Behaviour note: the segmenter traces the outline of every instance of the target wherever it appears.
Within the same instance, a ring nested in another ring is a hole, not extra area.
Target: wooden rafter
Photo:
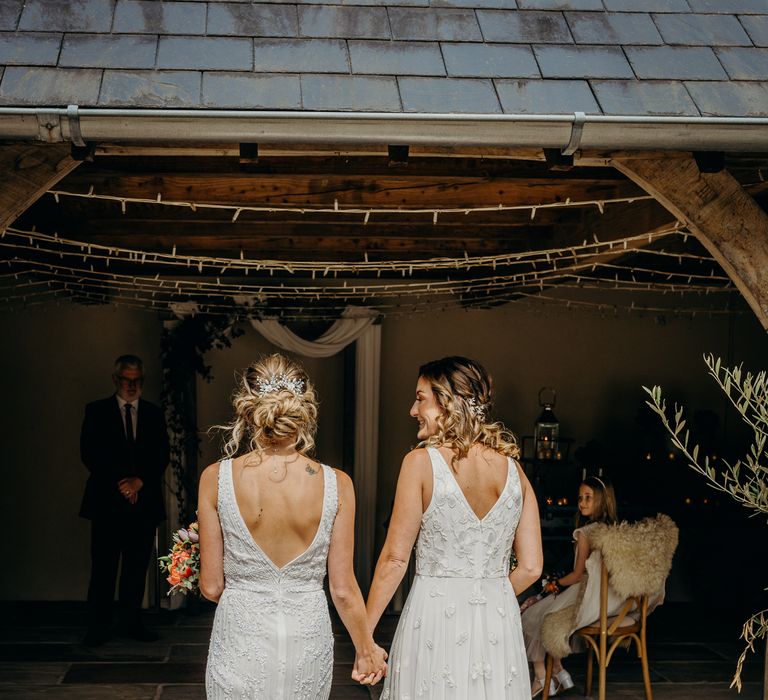
[[[673,159],[615,159],[612,165],[642,187],[691,230],[731,278],[764,327],[768,330],[768,216],[727,170],[714,173],[701,173],[693,157]]]
[[[43,194],[78,166],[80,162],[71,158],[69,146],[53,145],[44,146],[15,143],[0,146],[0,217],[0,230],[4,230],[11,224]]]

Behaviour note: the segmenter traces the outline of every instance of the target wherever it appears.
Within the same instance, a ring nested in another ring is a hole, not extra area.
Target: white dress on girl
[[[449,467],[438,450],[428,447],[433,473],[433,498],[423,515],[416,548],[416,576],[398,624],[390,652],[389,665],[381,700],[529,700],[530,688],[518,603],[509,578],[511,550],[523,503],[522,490],[516,463],[509,458],[506,485],[492,509],[480,520],[472,510]]]
[[[527,656],[530,661],[543,661],[546,653],[541,641],[542,622],[547,615],[577,603],[580,589],[580,585],[572,585],[557,596],[549,595],[526,609],[522,616],[522,623],[525,639]],[[587,578],[585,590],[572,631],[595,622],[600,616],[601,553],[597,550],[591,550],[585,564]],[[608,599],[608,616],[616,615],[625,601],[621,598],[609,586]],[[589,537],[589,531],[597,523],[589,523],[573,532],[574,542],[579,537]]]

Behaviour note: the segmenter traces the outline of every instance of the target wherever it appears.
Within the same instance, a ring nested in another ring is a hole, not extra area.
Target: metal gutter
[[[768,152],[768,118],[615,116],[574,114],[556,115],[461,114],[194,110],[93,109],[72,105],[67,108],[49,107],[27,108],[0,108],[0,140],[86,143],[121,142],[296,143],[443,145],[489,147],[523,147],[556,148],[572,153],[578,149],[637,150],[707,150]]]

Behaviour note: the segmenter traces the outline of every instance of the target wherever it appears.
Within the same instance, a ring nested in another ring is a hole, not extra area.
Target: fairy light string
[[[104,245],[36,231],[10,228],[0,234],[0,245],[10,256],[3,261],[12,271],[0,274],[6,308],[46,303],[46,299],[75,299],[167,311],[184,299],[191,300],[207,313],[240,313],[244,315],[277,312],[284,318],[335,319],[347,303],[370,303],[387,315],[420,312],[438,305],[443,309],[480,307],[511,301],[600,310],[615,306],[554,296],[551,290],[610,290],[632,293],[690,294],[733,293],[733,285],[708,256],[644,247],[666,237],[676,237],[685,243],[690,233],[678,222],[662,230],[603,241],[594,236],[580,244],[489,255],[442,256],[416,260],[370,261],[367,251],[359,261],[292,261],[249,258],[241,249],[237,258],[180,253],[175,243],[169,252]],[[499,211],[529,210],[532,220],[540,209],[595,206],[603,214],[607,205],[649,200],[652,196],[461,208],[363,208],[335,203],[333,207],[314,207],[230,205],[143,198],[96,194],[92,186],[87,193],[51,190],[57,203],[64,196],[116,201],[124,214],[128,204],[183,207],[195,212],[206,209],[229,210],[235,223],[244,212],[333,213],[340,216],[363,214],[366,225],[375,214],[399,215],[428,214],[436,225],[439,215]],[[665,264],[660,267],[610,262],[627,253]],[[699,273],[670,269],[685,263],[703,265]],[[125,273],[125,265],[151,268],[154,274]],[[660,311],[632,303],[625,308],[631,313]],[[710,308],[677,309],[676,313],[709,313]],[[312,278],[302,284],[297,275]],[[437,273],[443,278],[424,278]]]

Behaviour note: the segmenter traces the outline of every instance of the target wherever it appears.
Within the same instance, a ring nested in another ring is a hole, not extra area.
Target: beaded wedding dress
[[[218,485],[218,511],[223,534],[225,587],[217,608],[211,637],[206,674],[206,694],[209,699],[220,700],[323,700],[329,697],[332,679],[333,657],[333,639],[326,597],[323,587],[329,545],[338,502],[336,475],[331,468],[323,465],[324,491],[322,516],[314,540],[304,552],[279,569],[257,545],[241,515],[235,498],[231,459],[220,462]]]
[[[521,700],[530,698],[530,684],[518,603],[508,577],[513,540],[522,509],[522,489],[515,462],[509,458],[506,484],[496,503],[481,520],[471,508],[450,468],[437,449],[428,448],[433,474],[433,497],[422,518],[416,549],[416,576],[400,619],[390,651],[389,670],[381,700],[453,699],[458,700]]]

